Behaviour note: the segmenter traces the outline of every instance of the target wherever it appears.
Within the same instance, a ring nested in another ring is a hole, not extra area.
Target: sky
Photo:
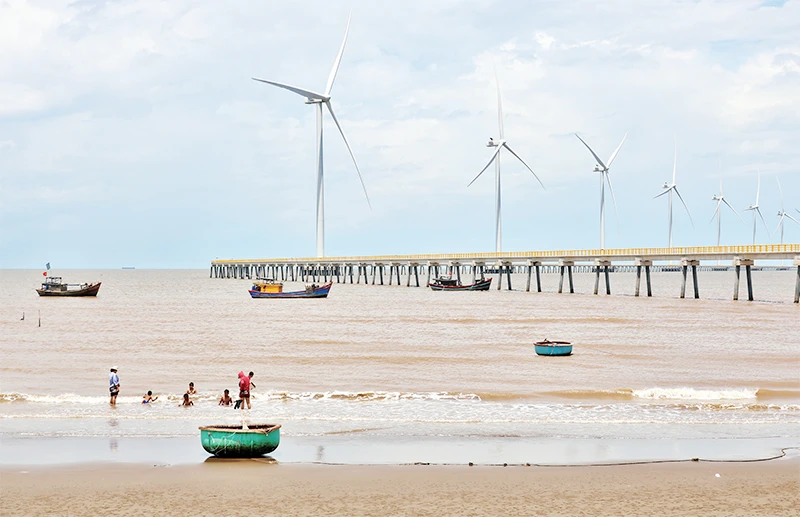
[[[56,268],[204,268],[215,258],[311,257],[315,255],[315,113],[297,94],[250,80],[255,76],[322,92],[352,11],[349,36],[332,94],[332,105],[358,161],[371,202],[367,205],[354,166],[329,116],[324,126],[326,252],[327,256],[494,251],[494,170],[467,186],[491,156],[487,137],[498,138],[495,68],[503,98],[505,136],[512,148],[535,170],[547,189],[507,153],[502,156],[503,251],[599,248],[599,174],[593,173],[594,159],[573,133],[579,133],[605,161],[627,132],[627,138],[610,171],[619,216],[606,192],[606,248],[667,246],[667,199],[652,199],[672,176],[674,145],[677,141],[677,185],[691,212],[693,223],[679,204],[674,207],[674,245],[716,245],[717,225],[711,222],[723,172],[723,193],[745,222],[728,209],[722,212],[722,245],[752,243],[752,213],[741,211],[755,201],[758,174],[761,178],[760,205],[770,233],[759,223],[757,243],[778,243],[779,179],[787,210],[800,220],[800,57],[800,0],[503,1],[221,2],[214,0],[38,1],[0,0],[0,268],[41,268],[48,261]],[[800,243],[800,225],[786,221],[785,243]]]

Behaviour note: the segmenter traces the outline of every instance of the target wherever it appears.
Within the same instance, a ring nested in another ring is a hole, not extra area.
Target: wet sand
[[[264,460],[214,461],[192,466],[94,465],[0,469],[4,515],[136,515],[222,515],[247,514],[292,516],[297,515],[538,515],[569,516],[583,515],[714,516],[796,516],[800,507],[800,457],[749,463],[724,463],[694,462],[603,467],[504,467],[277,465]]]

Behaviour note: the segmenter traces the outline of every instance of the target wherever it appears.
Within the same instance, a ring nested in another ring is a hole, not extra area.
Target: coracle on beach
[[[200,427],[202,445],[205,450],[216,457],[227,458],[243,458],[258,457],[272,452],[278,448],[280,441],[280,424],[258,424],[246,427],[239,425],[221,425]]]

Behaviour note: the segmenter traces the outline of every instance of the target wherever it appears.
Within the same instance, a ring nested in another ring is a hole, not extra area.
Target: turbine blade
[[[575,132],[575,136],[584,144],[594,157],[599,165],[604,169],[608,168],[606,166],[599,157],[583,139],[576,133]]]
[[[608,161],[608,167],[610,167],[622,146],[627,136],[627,132],[626,132],[622,140],[614,152],[611,156]]]
[[[654,197],[653,199],[656,199],[666,194],[672,190],[672,187],[669,187]]]
[[[779,220],[779,222],[777,226],[775,231],[772,234],[773,237],[783,225],[784,216],[782,215]]]
[[[714,212],[710,221],[710,223],[713,222],[714,219],[720,211],[721,201],[718,200],[717,206]]]
[[[744,223],[744,221],[738,213],[728,202],[728,201],[723,198],[722,201],[726,205],[735,213],[740,220],[740,221]]]
[[[497,146],[496,149],[492,155],[491,159],[489,161],[473,180],[467,185],[467,187],[471,186],[493,162],[496,158],[503,146],[501,145],[502,146]]]
[[[606,171],[605,174],[607,183],[608,183],[615,211],[615,213],[618,223],[618,212],[612,185],[608,171]]]
[[[779,180],[776,176],[776,180],[778,184],[780,194],[781,202],[781,211],[784,212],[785,212],[784,203],[781,185]]]
[[[757,207],[759,203],[760,189],[760,170],[758,173],[757,193],[756,201],[756,205]]]
[[[673,174],[673,179],[672,184],[674,185],[676,184],[676,180],[677,158],[677,140],[675,136],[674,153]]]
[[[766,222],[759,208],[757,208],[753,209],[757,212],[762,221],[766,231],[769,235],[769,230]]]
[[[330,96],[333,85],[343,54],[348,35],[351,18],[352,13],[349,14],[348,19],[344,36],[341,46],[334,63],[329,76],[325,92],[326,96]]]
[[[498,115],[499,135],[501,140],[505,139],[504,138],[504,130],[503,117],[501,95],[498,74],[495,66],[494,70],[497,88]]]
[[[526,167],[534,176],[543,188],[546,189],[540,179],[536,174],[521,157],[514,152],[507,143],[504,142],[502,145]]]
[[[785,213],[785,217],[791,220],[800,225],[800,221],[799,221],[792,216],[787,213],[786,215]]]
[[[367,201],[371,210],[371,203],[359,168],[356,159],[337,118],[335,114],[329,101],[326,101],[325,103],[332,118],[341,135],[353,161]]]
[[[694,225],[693,220],[687,205],[677,189],[677,187],[675,187],[675,191],[686,210],[693,228],[694,228]]]
[[[276,86],[283,89],[290,91],[307,98],[318,100],[326,100],[326,96],[312,91],[303,89],[289,85],[273,81],[265,80],[253,77],[252,79],[256,81]]]

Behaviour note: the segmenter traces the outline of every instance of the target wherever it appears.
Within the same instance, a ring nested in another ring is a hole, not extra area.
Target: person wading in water
[[[246,403],[247,409],[251,409],[250,396],[250,378],[241,370],[238,375],[239,379],[239,387],[240,391],[239,395],[241,400],[241,409],[244,409]]]
[[[119,393],[120,387],[120,383],[119,378],[117,374],[117,370],[116,366],[110,368],[109,380],[110,402],[110,406],[115,406],[117,397]]]

